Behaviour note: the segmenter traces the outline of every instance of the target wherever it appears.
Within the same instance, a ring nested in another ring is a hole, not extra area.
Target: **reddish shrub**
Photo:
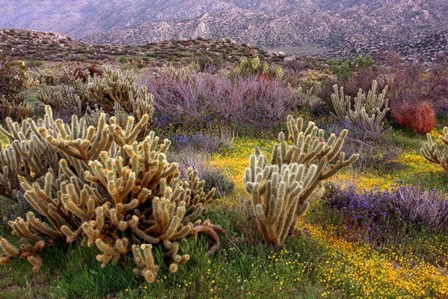
[[[396,106],[392,108],[392,115],[397,123],[398,123],[402,126],[412,128],[416,133],[420,134],[424,134],[429,132],[435,127],[436,123],[436,119],[435,112],[431,103],[426,101],[420,102],[407,102]]]
[[[97,64],[93,63],[95,64],[92,64],[88,67],[84,68],[78,67],[74,70],[73,75],[74,73],[75,78],[80,79],[84,82],[86,82],[88,77],[92,77],[96,76],[101,77],[103,76],[103,71],[99,68]]]
[[[103,72],[98,66],[95,62],[88,67],[89,76],[90,75],[92,77],[96,76],[101,77],[103,76]]]
[[[73,74],[76,79],[80,79],[84,82],[88,81],[87,80],[87,75],[84,70],[83,68],[79,67],[78,67],[74,70]]]
[[[272,82],[275,77],[272,75],[268,73],[260,73],[262,74],[257,74],[255,77],[256,79],[260,81],[268,84]]]
[[[433,104],[433,107],[438,114],[445,114],[448,110],[447,101],[448,103],[448,69],[446,65],[440,64],[429,65],[413,64],[407,64],[401,63],[398,55],[389,59],[389,66],[384,71],[386,83],[389,87],[388,96],[392,107],[395,103],[401,106],[403,99],[424,99]]]

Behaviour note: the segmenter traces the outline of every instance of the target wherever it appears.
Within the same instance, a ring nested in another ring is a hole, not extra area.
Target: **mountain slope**
[[[162,40],[197,37],[216,38],[229,37],[239,41],[270,48],[287,47],[315,46],[327,49],[336,49],[342,53],[354,54],[369,51],[381,51],[381,48],[394,48],[407,43],[416,43],[430,36],[448,28],[448,1],[440,0],[282,0],[275,1],[259,0],[101,0],[94,1],[80,0],[48,0],[36,1],[24,0],[18,1],[0,0],[0,28],[8,27],[56,31],[97,44],[105,43],[118,44],[138,44]]]

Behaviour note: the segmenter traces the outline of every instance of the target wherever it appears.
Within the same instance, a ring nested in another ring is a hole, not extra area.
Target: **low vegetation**
[[[11,104],[9,110],[2,108],[0,118],[0,265],[0,297],[9,298],[231,298],[448,298],[448,218],[446,145],[448,120],[444,115],[447,93],[442,87],[447,77],[447,66],[439,65],[429,70],[395,63],[378,65],[369,57],[328,65],[303,61],[281,62],[269,59],[260,51],[225,40],[219,42],[198,39],[191,41],[175,41],[143,46],[142,53],[109,53],[103,63],[94,64],[76,61],[78,56],[101,62],[92,52],[68,56],[74,63],[18,61],[19,56],[1,56],[0,61],[0,80],[7,87],[0,89],[0,99]],[[217,52],[238,50],[237,58],[220,61],[212,55],[199,58],[203,46]],[[183,56],[172,65],[161,65],[173,59],[172,55]],[[88,46],[73,49],[91,51]],[[151,58],[134,60],[139,55]]]

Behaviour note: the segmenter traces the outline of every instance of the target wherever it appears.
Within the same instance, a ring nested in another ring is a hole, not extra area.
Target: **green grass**
[[[212,297],[225,298],[258,298],[262,297],[277,298],[293,297],[298,298],[318,298],[323,286],[317,282],[318,270],[310,267],[320,255],[311,254],[312,241],[300,237],[295,244],[297,246],[291,246],[293,251],[279,251],[260,245],[252,247],[248,246],[232,246],[222,250],[212,258],[208,258],[204,253],[207,247],[205,241],[195,245],[197,251],[193,260],[181,272],[174,275],[163,276],[153,285],[142,286],[138,289],[125,291],[121,293],[122,298],[208,298]],[[170,290],[169,294],[165,290]]]
[[[316,298],[324,288],[318,281],[318,270],[311,266],[320,260],[325,251],[313,239],[301,236],[288,244],[289,251],[282,251],[259,244],[255,245],[243,244],[224,238],[223,248],[211,257],[207,257],[208,240],[203,237],[181,242],[181,249],[193,257],[186,265],[181,266],[177,274],[170,274],[160,253],[156,253],[156,258],[161,266],[157,281],[153,284],[147,284],[133,274],[129,261],[124,265],[111,266],[101,269],[95,258],[96,253],[93,249],[71,246],[65,250],[56,248],[47,251],[43,256],[45,263],[40,273],[32,273],[30,266],[24,261],[16,261],[5,267],[0,268],[0,277],[4,278],[0,285],[0,294],[5,294],[7,298],[17,298],[41,296],[52,298],[102,298],[112,294],[119,298],[209,298],[215,296],[227,298],[233,297],[240,298],[242,294],[250,298],[257,298],[262,295],[277,298],[293,297],[298,298]],[[218,210],[210,214],[216,221],[226,224],[229,231],[233,230],[228,220],[220,221],[218,219],[225,216]]]
[[[138,278],[132,273],[132,269],[120,265],[108,267],[104,269],[99,268],[99,264],[95,259],[96,252],[89,248],[73,247],[65,250],[60,248],[53,248],[46,251],[42,256],[45,262],[45,264],[39,273],[33,273],[29,264],[25,261],[16,261],[5,267],[0,268],[0,275],[1,279],[0,288],[0,298],[3,298],[1,294],[5,295],[5,298],[30,298],[34,297],[53,298],[102,298],[110,294],[130,286],[137,286],[139,282]]]
[[[432,189],[437,189],[443,192],[448,192],[448,186],[446,183],[448,180],[448,173],[443,170],[441,166],[431,163],[425,160],[420,153],[420,150],[423,146],[427,136],[416,134],[409,130],[395,130],[392,134],[392,141],[395,145],[403,148],[404,152],[400,155],[399,162],[402,165],[398,169],[393,171],[392,174],[396,179],[402,181],[403,184],[421,185],[423,189],[429,190]]]
[[[205,237],[181,241],[181,251],[191,255],[191,259],[186,265],[182,265],[177,273],[170,274],[160,252],[156,252],[156,259],[161,266],[157,281],[149,285],[132,273],[131,261],[127,260],[121,264],[101,269],[95,258],[96,250],[74,246],[65,249],[57,248],[48,250],[43,256],[45,263],[40,273],[33,273],[26,261],[16,261],[5,267],[0,268],[0,298],[30,298],[34,297],[53,298],[115,298],[258,298],[262,297],[275,298],[349,298],[362,297],[364,291],[360,281],[346,275],[368,269],[361,266],[352,264],[374,261],[378,265],[385,264],[398,258],[406,260],[412,258],[418,266],[420,254],[438,254],[438,250],[446,249],[448,242],[447,237],[426,232],[417,232],[412,234],[413,240],[408,245],[415,249],[411,252],[398,244],[391,244],[378,249],[372,249],[362,244],[352,253],[344,247],[358,245],[338,240],[330,233],[322,233],[338,224],[337,218],[320,204],[309,215],[305,226],[311,230],[311,235],[303,233],[294,238],[290,238],[282,250],[261,244],[241,243],[237,240],[246,234],[242,227],[243,222],[237,209],[228,209],[224,211],[221,206],[214,207],[208,214],[214,222],[223,224],[229,232],[228,236],[223,238],[223,247],[211,257],[207,257],[208,241]],[[408,290],[398,288],[397,295],[409,295]],[[328,273],[332,273],[331,280],[328,279]],[[385,281],[385,287],[390,287]]]

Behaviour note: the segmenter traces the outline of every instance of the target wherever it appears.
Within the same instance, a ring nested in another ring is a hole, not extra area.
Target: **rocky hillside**
[[[448,63],[448,30],[443,30],[421,38],[414,41],[404,42],[401,44],[397,45],[396,50],[399,53],[409,61],[415,61],[419,60],[424,61],[435,61],[439,62]]]
[[[0,53],[5,53],[16,59],[29,60],[95,62],[115,61],[156,65],[167,63],[182,63],[197,62],[204,64],[238,63],[244,57],[256,57],[273,62],[283,61],[285,55],[269,52],[246,44],[242,44],[230,39],[221,39],[215,40],[202,38],[166,41],[160,41],[138,46],[130,45],[123,46],[119,45],[94,45],[76,40],[61,34],[12,29],[0,30]]]
[[[397,51],[402,55],[426,61],[435,60],[434,51],[425,47],[424,55],[418,51],[426,42],[444,30],[448,30],[448,1],[444,0],[281,0],[274,1],[260,0],[102,0],[95,1],[77,0],[66,0],[62,6],[59,1],[53,0],[34,1],[28,0],[15,1],[0,0],[0,27],[9,27],[56,31],[96,44],[143,44],[163,40],[201,37],[208,38],[229,38],[267,48],[284,49],[289,52],[299,52],[305,47],[311,47],[317,51],[349,56],[367,52],[382,53],[385,49]],[[447,52],[446,44],[437,44],[438,52]]]

